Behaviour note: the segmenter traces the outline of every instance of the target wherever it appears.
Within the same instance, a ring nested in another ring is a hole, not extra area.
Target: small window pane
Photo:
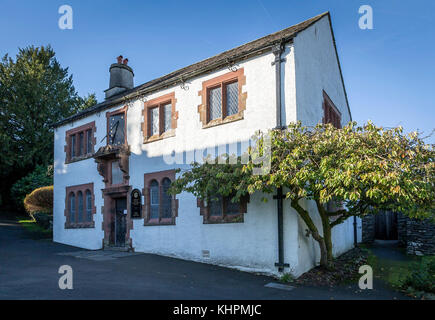
[[[156,134],[159,134],[159,108],[154,108],[150,109],[150,122],[151,120],[150,127],[150,136],[152,136]]]
[[[69,209],[70,217],[70,222],[73,223],[75,222],[75,210],[76,204],[75,199],[75,195],[74,193],[70,193],[69,200],[70,198],[70,205]]]
[[[81,191],[79,191],[78,194],[78,222],[82,222],[83,220],[84,203],[83,202],[83,195]]]
[[[226,109],[227,113],[226,116],[232,115],[238,113],[238,82],[233,82],[233,83],[226,85]]]
[[[86,220],[87,222],[91,222],[92,220],[92,195],[90,191],[88,190],[86,190]]]
[[[89,154],[93,152],[93,148],[92,135],[92,129],[88,129],[90,130],[87,130],[86,139],[87,137],[87,146],[86,153]]]
[[[84,132],[80,132],[79,137],[79,155],[83,155],[84,153]]]
[[[72,135],[71,138],[71,148],[70,150],[71,154],[71,158],[72,158],[76,156],[76,135]]]
[[[227,197],[229,198],[226,198],[226,207],[225,214],[230,215],[236,215],[240,213],[240,205],[238,202],[234,203],[231,201],[231,197]]]
[[[169,186],[170,188],[171,183],[170,179],[166,178],[165,178],[162,183],[162,218],[171,218],[172,216],[172,199],[171,195],[168,192]]]
[[[219,86],[218,88],[210,89],[209,92],[209,120],[213,120],[222,117],[222,94],[221,89]]]
[[[119,164],[117,161],[113,161],[115,162],[112,162],[112,184],[122,184],[123,182],[123,174],[119,166]]]
[[[110,117],[109,125],[110,125],[109,135],[110,137],[110,144],[115,145],[121,145],[125,143],[125,124],[124,113],[114,115]]]
[[[168,131],[172,129],[172,106],[171,104],[167,104],[163,106],[164,112],[164,132]]]
[[[209,201],[209,215],[212,216],[222,216],[222,198],[217,199],[219,200],[215,200]]]
[[[155,219],[159,218],[159,186],[157,181],[153,180],[150,185],[150,217],[151,219]]]

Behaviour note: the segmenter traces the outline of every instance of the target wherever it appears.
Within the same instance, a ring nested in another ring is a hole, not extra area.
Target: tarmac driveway
[[[205,264],[148,254],[121,254],[114,252],[82,250],[74,247],[58,244],[48,240],[35,240],[16,222],[0,221],[0,299],[329,299],[401,299],[405,297],[376,283],[373,290],[360,291],[356,285],[336,288],[312,287],[298,287],[288,290],[264,287],[268,284],[278,282],[272,278]],[[61,265],[70,265],[73,270],[73,290],[61,290],[58,285],[59,277],[58,270]]]

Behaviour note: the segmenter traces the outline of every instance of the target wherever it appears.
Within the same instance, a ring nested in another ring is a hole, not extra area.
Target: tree
[[[392,210],[403,213],[412,218],[435,218],[435,156],[434,145],[426,145],[417,133],[403,134],[402,128],[384,129],[370,123],[358,128],[355,123],[350,123],[340,130],[330,125],[320,124],[313,128],[302,127],[301,123],[290,124],[286,130],[271,130],[266,134],[270,139],[270,158],[271,166],[261,174],[253,174],[256,167],[256,161],[251,159],[245,164],[238,163],[234,165],[224,161],[200,164],[196,162],[171,185],[171,193],[187,191],[203,199],[208,199],[217,195],[231,196],[233,201],[239,201],[241,197],[255,192],[272,193],[278,188],[283,189],[293,208],[305,223],[309,233],[319,245],[321,254],[320,265],[331,269],[333,262],[331,230],[352,216],[363,216],[369,214],[375,214],[381,210]],[[266,135],[261,133],[256,136],[256,146],[248,153],[266,156]],[[303,199],[313,200],[318,212],[310,214],[301,201]],[[318,214],[321,221],[320,228],[315,224],[311,214]]]
[[[79,97],[73,85],[72,76],[68,74],[68,68],[62,68],[55,57],[55,53],[50,46],[35,47],[30,46],[19,50],[15,60],[6,55],[2,59],[0,63],[0,175],[2,181],[1,193],[5,201],[9,195],[9,189],[13,182],[31,172],[38,164],[44,166],[52,164],[53,154],[53,124],[58,121],[77,112],[92,102],[95,96],[89,96],[85,99]]]

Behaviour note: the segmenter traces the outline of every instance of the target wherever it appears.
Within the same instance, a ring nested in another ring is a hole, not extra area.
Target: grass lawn
[[[19,223],[28,231],[34,236],[36,236],[39,238],[52,238],[52,232],[51,230],[47,230],[38,225],[34,220],[30,219],[28,220],[18,220]]]
[[[373,268],[373,273],[374,277],[382,280],[392,288],[396,290],[404,292],[409,295],[418,298],[424,298],[429,296],[433,297],[433,294],[418,290],[404,285],[406,279],[416,270],[417,266],[421,264],[423,259],[430,260],[435,259],[435,257],[428,257],[424,258],[417,256],[406,255],[405,249],[399,249],[403,255],[403,259],[391,259],[374,254],[369,248],[365,248],[369,252],[367,264]],[[423,279],[423,281],[432,281],[433,277],[428,277]]]

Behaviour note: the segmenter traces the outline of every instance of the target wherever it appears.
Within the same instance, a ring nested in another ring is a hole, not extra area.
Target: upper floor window
[[[198,207],[200,207],[200,214],[203,215],[204,223],[224,223],[243,222],[243,214],[247,212],[247,203],[249,199],[248,197],[243,198],[240,202],[232,202],[232,196],[224,197],[220,196],[216,199],[212,199],[207,203],[206,201],[198,199]]]
[[[94,152],[94,148],[96,141],[94,134],[96,129],[95,126],[95,122],[92,122],[81,126],[67,131],[66,134],[66,144],[65,148],[66,156],[66,163],[86,159],[92,156]]]
[[[175,170],[169,170],[153,173],[149,173],[144,175],[145,188],[143,192],[145,199],[144,213],[145,221],[144,225],[156,225],[175,224],[175,219],[177,215],[178,207],[178,202],[173,195],[169,194],[168,192],[171,182],[175,180]]]
[[[323,121],[324,124],[330,123],[337,128],[341,128],[341,113],[326,93],[327,92],[323,91],[323,95],[324,99],[323,104],[323,108],[324,112]]]
[[[200,115],[200,119],[204,128],[225,123],[243,119],[243,112],[246,108],[246,102],[247,94],[242,92],[242,86],[246,83],[246,78],[244,75],[244,69],[241,68],[234,72],[230,72],[215,78],[203,82],[202,89],[199,94],[202,98],[202,104],[198,108]]]
[[[144,138],[144,143],[162,139],[168,137],[174,136],[177,125],[178,113],[175,107],[176,102],[175,93],[171,93],[145,102],[143,114],[144,118],[143,128]]]
[[[66,190],[66,202],[65,213],[66,219],[65,228],[90,228],[94,227],[93,214],[95,214],[96,210],[94,202],[93,183],[67,187]]]

